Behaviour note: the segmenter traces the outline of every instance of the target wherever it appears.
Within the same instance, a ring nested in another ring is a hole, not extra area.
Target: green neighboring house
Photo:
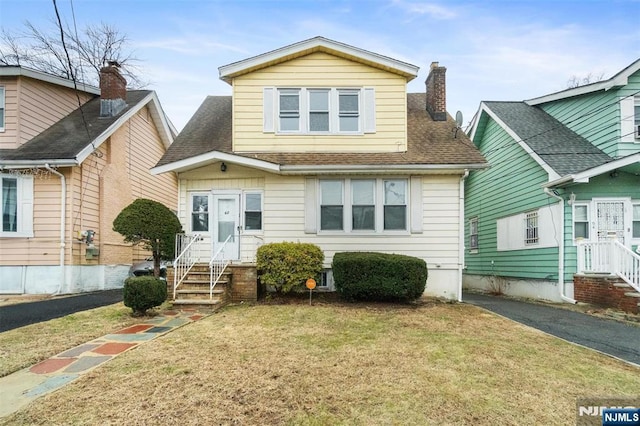
[[[511,295],[558,301],[574,302],[574,275],[595,273],[616,276],[640,292],[640,258],[636,251],[640,242],[640,58],[609,79],[521,102],[482,102],[469,131],[471,139],[491,165],[485,171],[472,171],[466,182],[465,216],[466,220],[466,264],[463,281],[465,288],[500,291]]]

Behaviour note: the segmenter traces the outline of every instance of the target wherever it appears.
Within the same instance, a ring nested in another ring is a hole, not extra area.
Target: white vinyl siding
[[[2,215],[2,227],[0,230],[0,237],[33,237],[33,176],[16,176],[0,174],[0,183],[1,189],[0,208]]]
[[[274,131],[273,123],[277,123],[277,132],[283,134],[329,134],[360,135],[364,133],[375,133],[375,90],[371,88],[263,88],[263,132],[270,133]],[[272,105],[277,99],[277,105]],[[278,93],[274,98],[273,93]]]
[[[531,211],[502,218],[497,220],[497,250],[501,251],[556,247],[559,245],[559,238],[561,238],[561,233],[559,228],[561,223],[559,206],[555,204],[554,205],[542,207],[535,211]]]

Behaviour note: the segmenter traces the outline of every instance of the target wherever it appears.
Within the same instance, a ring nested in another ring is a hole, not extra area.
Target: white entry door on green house
[[[629,200],[621,199],[601,199],[599,200],[594,200],[596,217],[595,218],[595,234],[599,241],[605,240],[614,235],[622,244],[629,245],[631,238],[631,228],[632,224],[631,213],[631,204]]]
[[[224,249],[222,253],[224,259],[229,260],[238,260],[240,257],[240,240],[239,236],[240,218],[240,193],[236,192],[214,193],[212,210],[214,214],[212,239],[213,243],[213,253],[216,254],[224,245]]]

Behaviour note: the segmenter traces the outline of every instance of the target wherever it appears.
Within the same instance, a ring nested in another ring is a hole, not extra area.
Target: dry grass
[[[330,425],[521,424],[574,424],[576,398],[583,396],[633,396],[640,390],[640,369],[521,326],[468,305],[446,304],[425,304],[415,307],[384,305],[332,305],[320,303],[311,307],[306,304],[235,306],[148,343],[122,355],[61,390],[34,402],[29,407],[5,419],[3,424],[55,425],[166,425],[241,424]]]
[[[131,310],[121,303],[86,311],[0,333],[0,378],[21,369],[25,368],[75,346],[135,323],[140,322],[146,318],[131,318]]]

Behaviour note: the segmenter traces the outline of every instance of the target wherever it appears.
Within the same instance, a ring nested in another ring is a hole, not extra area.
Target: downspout
[[[555,194],[548,188],[543,188],[546,195],[559,200],[560,210],[561,233],[559,241],[558,273],[559,277],[558,280],[559,294],[561,299],[572,304],[576,304],[577,301],[564,295],[564,253],[565,249],[564,236],[565,218],[564,199],[561,197]]]
[[[56,291],[54,294],[59,294],[61,291],[66,278],[65,261],[65,236],[66,196],[66,180],[63,174],[51,168],[49,164],[45,164],[45,169],[56,175],[60,178],[62,190],[61,191],[61,199],[60,222],[60,261],[60,276],[61,274],[60,282]]]
[[[462,278],[465,261],[465,248],[464,244],[465,240],[465,217],[464,210],[465,206],[464,199],[464,186],[466,178],[469,176],[469,170],[465,169],[464,175],[460,178],[459,191],[459,253],[458,276],[458,302],[462,302]]]

